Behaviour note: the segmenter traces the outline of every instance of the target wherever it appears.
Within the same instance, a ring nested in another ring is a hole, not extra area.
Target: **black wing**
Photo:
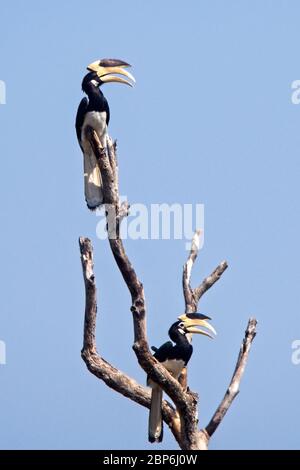
[[[106,122],[107,126],[108,126],[110,119],[110,111],[108,103],[105,97],[103,97],[104,99],[104,109],[106,113]]]
[[[171,341],[167,341],[167,342],[160,346],[161,347],[157,349],[154,355],[154,356],[159,362],[163,362],[170,357],[172,351],[174,347],[172,342]]]
[[[81,133],[83,125],[84,119],[85,114],[88,106],[88,100],[85,96],[81,101],[78,108],[76,118],[76,122],[75,124],[78,141],[81,147]]]

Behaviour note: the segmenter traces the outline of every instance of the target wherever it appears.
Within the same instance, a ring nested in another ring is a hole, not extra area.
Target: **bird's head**
[[[88,65],[87,68],[89,72],[84,78],[82,84],[82,89],[85,90],[90,83],[94,86],[98,87],[105,83],[113,82],[122,83],[131,86],[136,82],[132,74],[131,74],[125,69],[131,65],[119,59],[102,59],[94,62]],[[125,76],[127,78],[122,78]],[[123,77],[119,76],[122,75]]]
[[[185,313],[178,317],[178,321],[172,325],[169,331],[169,336],[173,341],[178,334],[186,336],[190,340],[192,334],[199,334],[207,336],[213,339],[215,337],[205,330],[212,332],[216,336],[216,332],[213,326],[206,320],[210,320],[210,317],[199,313]],[[201,329],[203,328],[207,330]]]

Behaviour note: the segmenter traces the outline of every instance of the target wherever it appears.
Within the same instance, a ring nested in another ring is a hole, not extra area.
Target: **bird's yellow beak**
[[[99,77],[103,83],[114,82],[122,83],[131,86],[135,83],[135,78],[124,68],[130,67],[130,64],[118,59],[102,59],[94,62],[87,66],[87,70],[96,72]],[[112,74],[122,75],[130,79],[128,80],[120,77]]]
[[[213,339],[214,337],[208,332],[196,327],[204,327],[215,335],[217,334],[215,329],[213,327],[207,320],[210,320],[210,318],[202,314],[198,313],[185,313],[177,318],[184,323],[185,330],[189,333],[196,334],[201,334],[209,337]]]

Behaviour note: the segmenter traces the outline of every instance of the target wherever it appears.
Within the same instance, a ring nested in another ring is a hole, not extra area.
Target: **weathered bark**
[[[206,449],[211,436],[225,415],[235,396],[233,392],[239,385],[247,360],[250,347],[255,335],[255,320],[251,320],[251,335],[248,327],[233,378],[234,382],[231,392],[226,394],[222,403],[206,428],[199,431],[198,424],[198,395],[187,388],[187,375],[185,370],[179,381],[175,380],[163,366],[155,359],[150,351],[147,339],[146,322],[146,305],[144,289],[126,253],[120,234],[120,226],[122,219],[128,214],[128,204],[120,204],[118,181],[118,168],[116,154],[116,145],[109,140],[107,151],[102,148],[96,133],[92,128],[87,128],[87,135],[98,161],[101,172],[109,242],[112,253],[131,296],[131,309],[134,327],[134,340],[133,349],[140,365],[153,381],[157,382],[175,404],[176,409],[167,401],[163,400],[163,419],[171,430],[181,449],[188,450]],[[150,394],[148,390],[140,385],[134,380],[111,365],[97,353],[95,342],[95,331],[97,310],[96,287],[93,269],[93,261],[92,246],[90,240],[86,238],[79,239],[86,294],[86,302],[84,332],[84,341],[82,356],[89,370],[111,388],[143,406],[149,408],[150,402]],[[189,257],[183,268],[183,291],[185,302],[186,312],[193,312],[197,311],[199,301],[202,296],[220,277],[227,268],[227,264],[225,260],[197,287],[193,290],[190,283],[192,268],[198,253],[200,231],[195,233]]]
[[[93,250],[91,241],[87,238],[80,237],[79,241],[83,274],[86,294],[84,328],[84,335],[83,348],[81,352],[82,357],[86,364],[89,371],[104,382],[108,386],[119,393],[139,404],[147,408],[150,408],[150,391],[139,384],[133,379],[113,366],[97,353],[95,337],[97,314],[97,293],[95,277],[93,267]],[[163,415],[163,419],[172,431],[176,439],[179,437],[178,420],[175,410],[171,404],[164,400],[162,409]]]
[[[238,396],[241,379],[244,373],[250,350],[253,341],[256,335],[256,327],[257,323],[256,319],[253,318],[249,320],[245,333],[245,336],[241,346],[235,369],[231,381],[223,399],[217,409],[207,426],[206,425],[205,431],[210,438],[216,430],[219,425],[223,419],[228,410],[236,396]]]

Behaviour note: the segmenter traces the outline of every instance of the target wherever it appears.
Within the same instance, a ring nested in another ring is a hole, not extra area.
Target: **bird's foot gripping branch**
[[[246,364],[251,345],[256,333],[256,319],[249,320],[232,379],[222,401],[207,426],[199,429],[198,420],[198,395],[188,388],[186,368],[182,369],[179,379],[175,378],[172,370],[165,367],[150,352],[146,331],[146,306],[144,289],[125,251],[119,229],[122,219],[128,212],[128,207],[119,203],[118,168],[116,154],[116,145],[108,138],[107,150],[103,148],[97,134],[91,127],[87,126],[86,134],[97,160],[101,173],[103,189],[103,200],[106,210],[110,248],[131,296],[131,309],[134,327],[134,340],[133,349],[140,365],[148,376],[148,380],[169,396],[174,404],[160,398],[160,418],[167,424],[182,450],[203,450],[208,448],[209,441],[231,405],[239,390],[240,383]],[[151,410],[153,403],[149,389],[139,384],[133,379],[116,368],[103,358],[96,349],[95,332],[96,327],[97,305],[96,283],[93,268],[93,249],[90,239],[80,237],[79,241],[86,296],[83,349],[82,357],[90,371],[112,389],[139,404]],[[191,325],[190,319],[197,317],[198,304],[204,293],[218,281],[228,266],[225,260],[196,288],[191,288],[191,273],[198,254],[200,232],[196,231],[190,252],[183,269],[182,281],[186,315],[182,315],[179,328],[184,330]],[[152,440],[160,440],[162,436],[162,427],[159,435],[152,436]]]

